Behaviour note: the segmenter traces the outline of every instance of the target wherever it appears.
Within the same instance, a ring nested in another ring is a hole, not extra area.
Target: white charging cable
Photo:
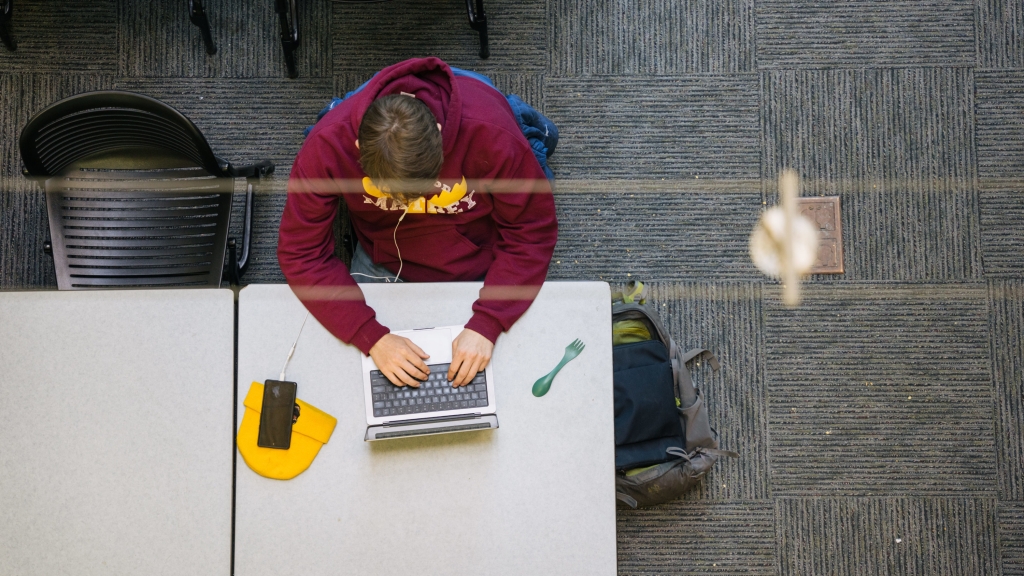
[[[285,377],[286,369],[295,351],[297,343],[301,334],[305,324],[309,316],[309,312],[307,312],[296,338],[289,352],[279,377],[279,381],[285,381]]]
[[[397,273],[393,279],[389,277],[379,277],[361,273],[349,273],[353,276],[361,276],[369,278],[384,280],[386,282],[398,282],[404,263],[402,259],[400,248],[397,242],[397,230],[403,219],[408,213],[410,207],[406,206],[404,211],[397,222],[393,232],[393,239],[398,255],[400,262],[400,266]]]

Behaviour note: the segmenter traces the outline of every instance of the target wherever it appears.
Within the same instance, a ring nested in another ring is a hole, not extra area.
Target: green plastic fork
[[[537,397],[544,396],[549,390],[554,378],[557,374],[567,363],[575,358],[581,353],[585,346],[581,340],[576,339],[565,348],[565,353],[562,359],[556,367],[546,375],[537,380],[533,386],[532,391],[533,395]]]

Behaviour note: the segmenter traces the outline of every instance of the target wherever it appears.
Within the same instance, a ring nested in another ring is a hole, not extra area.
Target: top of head
[[[360,125],[358,134],[360,161],[364,171],[382,191],[403,200],[411,200],[432,193],[443,162],[443,147],[441,135],[437,128],[437,120],[427,106],[417,98],[401,95],[388,95],[374,101],[364,115]]]

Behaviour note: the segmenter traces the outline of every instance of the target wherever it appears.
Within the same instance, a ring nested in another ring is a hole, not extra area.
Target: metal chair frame
[[[475,0],[475,9],[474,6],[474,0],[466,0],[469,23],[472,29],[478,31],[479,35],[481,48],[479,54],[481,59],[488,59],[490,54],[489,51],[487,20],[483,5],[483,0]]]
[[[296,0],[275,0],[275,10],[279,17],[281,33],[281,42],[285,57],[288,78],[298,78],[295,51],[300,44],[300,37],[298,21]]]
[[[130,287],[219,286],[224,275],[235,285],[248,266],[256,183],[275,169],[268,161],[238,167],[215,156],[199,129],[182,114],[158,100],[130,92],[107,91],[82,94],[57,102],[35,115],[24,129],[19,140],[25,175],[44,181],[51,234],[47,252],[53,256],[60,289]],[[234,239],[227,238],[234,178],[246,177],[247,187],[242,246],[238,255]]]
[[[188,0],[189,17],[191,22],[195,25],[200,28],[207,54],[214,55],[218,52],[214,43],[210,26],[207,16],[200,0]]]
[[[10,30],[10,24],[13,14],[13,0],[2,0],[2,4],[0,4],[0,41],[11,51],[16,51],[17,47]]]

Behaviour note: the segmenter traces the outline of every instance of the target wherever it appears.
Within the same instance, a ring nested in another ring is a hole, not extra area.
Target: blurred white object
[[[783,208],[775,207],[764,212],[750,239],[750,255],[756,267],[762,272],[772,277],[783,278],[781,249],[786,233],[785,213]],[[793,224],[793,245],[792,256],[793,266],[800,275],[806,274],[814,264],[817,257],[818,232],[811,220],[799,214]]]
[[[793,308],[800,303],[799,283],[801,277],[809,272],[817,258],[819,238],[818,229],[812,221],[797,212],[796,199],[799,195],[799,180],[794,171],[788,170],[780,174],[779,186],[782,205],[765,211],[750,236],[750,254],[755,267],[769,276],[783,279],[783,302]]]

